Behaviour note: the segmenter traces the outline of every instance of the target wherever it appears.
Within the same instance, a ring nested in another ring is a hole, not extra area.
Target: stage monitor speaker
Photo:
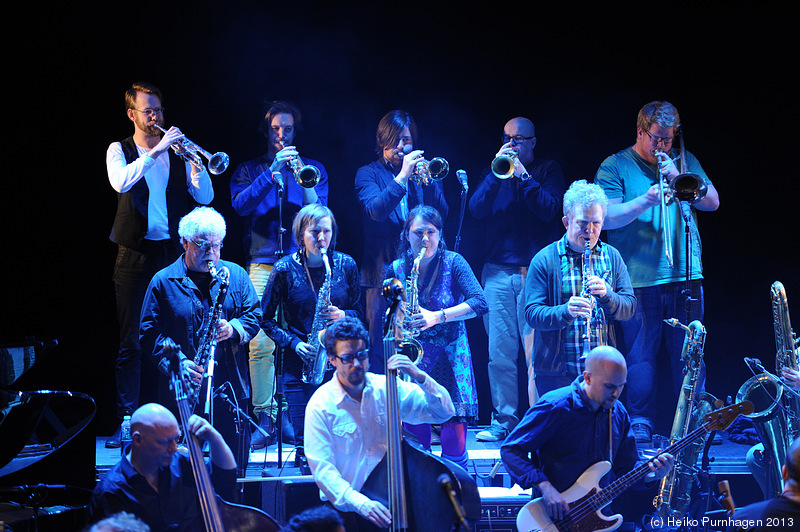
[[[307,509],[318,506],[323,504],[319,496],[319,489],[311,476],[306,478],[283,480],[279,478],[262,481],[262,509],[275,519],[282,525],[286,524],[289,519]]]

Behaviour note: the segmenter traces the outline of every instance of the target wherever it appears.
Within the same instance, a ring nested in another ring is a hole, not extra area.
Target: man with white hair
[[[527,274],[525,318],[534,331],[534,364],[537,388],[541,394],[568,385],[583,372],[584,344],[588,343],[589,349],[604,344],[615,346],[613,320],[628,320],[635,312],[636,302],[626,266],[617,250],[599,239],[606,213],[607,200],[603,190],[597,185],[580,180],[571,184],[563,199],[563,222],[566,232],[563,237],[545,247],[533,257]],[[595,334],[583,339],[591,326],[592,312],[599,322],[594,329],[601,333],[599,339]],[[588,261],[586,256],[587,242],[589,249]]]
[[[214,398],[213,423],[231,445],[236,444],[238,460],[243,473],[249,454],[248,421],[240,419],[228,401],[237,401],[241,408],[246,408],[249,395],[249,382],[247,378],[247,344],[259,330],[261,312],[259,299],[245,270],[237,264],[219,259],[226,232],[225,219],[210,207],[198,207],[181,219],[178,229],[184,252],[174,263],[158,272],[151,281],[146,293],[141,314],[140,341],[144,353],[152,356],[160,369],[167,374],[169,367],[166,345],[172,341],[180,347],[179,357],[182,369],[198,384],[205,370],[195,365],[195,358],[205,339],[214,339],[217,343],[214,349],[215,364],[212,389],[224,392]],[[222,305],[219,317],[211,330],[209,325],[216,305]],[[223,291],[224,281],[227,275],[227,289]],[[174,404],[174,398],[163,404]],[[211,268],[217,272],[217,276],[212,275]]]

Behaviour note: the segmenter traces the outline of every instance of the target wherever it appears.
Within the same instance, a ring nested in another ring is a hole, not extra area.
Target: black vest
[[[118,193],[118,206],[110,236],[111,240],[120,245],[140,251],[148,229],[149,188],[143,176],[128,192]],[[196,205],[187,188],[187,179],[184,161],[169,149],[170,169],[166,194],[169,234],[177,249],[181,249],[177,229],[180,218]],[[120,142],[128,165],[140,157],[132,136]]]

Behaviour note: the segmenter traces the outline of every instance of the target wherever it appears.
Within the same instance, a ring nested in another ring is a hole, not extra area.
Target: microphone
[[[273,172],[272,175],[272,179],[274,183],[278,185],[281,191],[282,190],[284,189],[284,184],[281,173],[279,172]]]
[[[467,176],[466,172],[462,169],[460,169],[456,171],[456,176],[459,181],[461,184],[464,191],[464,192],[468,192],[469,188]]]
[[[680,201],[679,204],[685,223],[689,224],[691,220],[691,207],[687,201]]]
[[[722,507],[726,509],[729,513],[728,516],[730,517],[734,515],[735,509],[735,504],[731,494],[729,483],[727,480],[718,482],[718,488],[720,492],[720,496],[718,500]]]
[[[447,495],[449,499],[460,525],[467,531],[469,531],[469,527],[467,523],[461,507],[455,497],[455,492],[452,487],[449,475],[445,473],[438,476],[437,481]]]

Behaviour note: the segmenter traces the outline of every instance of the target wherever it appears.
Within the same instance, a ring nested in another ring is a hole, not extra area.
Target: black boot
[[[251,440],[251,448],[254,450],[258,450],[266,447],[275,442],[276,436],[276,429],[272,420],[268,414],[264,412],[259,412],[258,415],[259,421],[258,426],[262,429],[267,432],[268,436],[265,436],[260,430],[253,430],[253,434]]]
[[[282,436],[282,442],[291,445],[295,444],[295,435],[293,426],[287,409],[282,412],[282,421],[281,419],[282,426],[281,430]]]

